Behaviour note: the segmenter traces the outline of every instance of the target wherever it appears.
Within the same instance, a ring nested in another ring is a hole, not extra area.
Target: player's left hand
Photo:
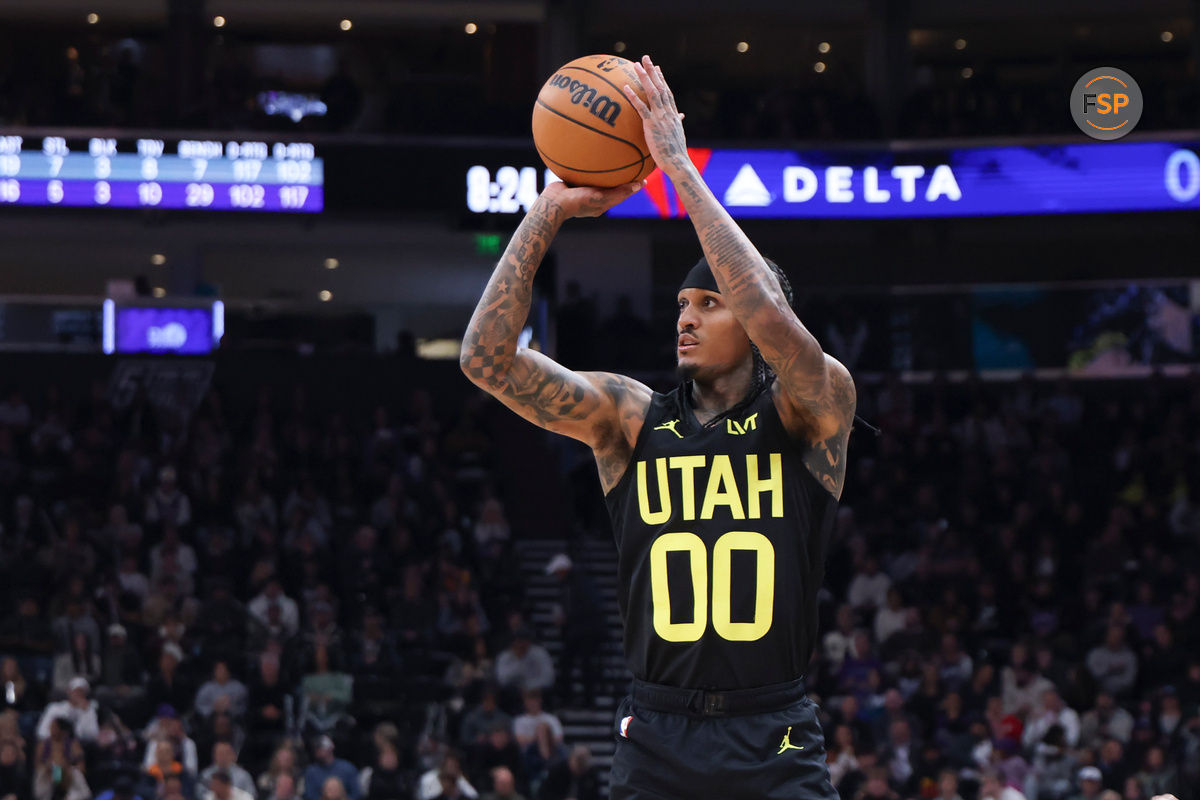
[[[651,154],[658,166],[669,174],[674,170],[684,168],[690,165],[682,122],[684,115],[678,112],[672,92],[667,83],[660,67],[654,64],[648,55],[644,55],[640,63],[634,62],[634,68],[647,98],[647,103],[643,101],[629,85],[624,86],[623,90],[627,98],[642,118],[646,140]]]

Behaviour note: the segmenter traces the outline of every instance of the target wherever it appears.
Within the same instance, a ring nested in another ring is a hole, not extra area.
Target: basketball
[[[622,92],[623,85],[629,84],[644,101],[645,95],[630,60],[610,55],[590,55],[573,60],[556,70],[539,92],[532,115],[532,129],[535,145],[546,166],[570,186],[612,187],[643,179],[654,169],[655,164],[646,145],[641,117]]]

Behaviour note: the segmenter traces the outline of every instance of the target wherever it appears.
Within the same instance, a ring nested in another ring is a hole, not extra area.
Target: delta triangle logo
[[[724,206],[759,207],[764,207],[771,204],[773,197],[749,163],[744,163],[725,192],[723,202]]]

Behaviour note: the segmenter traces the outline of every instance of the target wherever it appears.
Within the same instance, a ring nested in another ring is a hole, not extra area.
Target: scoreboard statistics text
[[[181,209],[192,210],[316,213],[324,208],[324,168],[313,143],[296,142],[230,141],[199,139],[129,138],[0,135],[0,205]]]

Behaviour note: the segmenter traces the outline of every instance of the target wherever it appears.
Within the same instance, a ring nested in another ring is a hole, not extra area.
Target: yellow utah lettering
[[[746,519],[728,455],[718,454],[714,458],[705,493],[701,516],[702,520],[713,519],[713,512],[718,505],[729,506],[731,516],[735,519]]]
[[[637,461],[637,486],[640,516],[647,525],[660,525],[665,523],[670,519],[672,508],[669,488],[667,478],[667,459],[658,457],[655,461],[659,496],[660,510],[656,512],[650,511],[646,473],[646,461]]]
[[[760,518],[760,493],[769,491],[771,495],[771,517],[783,517],[783,495],[781,453],[769,453],[769,462],[770,472],[768,476],[760,479],[758,468],[758,454],[750,454],[746,456],[749,517],[753,519]]]

